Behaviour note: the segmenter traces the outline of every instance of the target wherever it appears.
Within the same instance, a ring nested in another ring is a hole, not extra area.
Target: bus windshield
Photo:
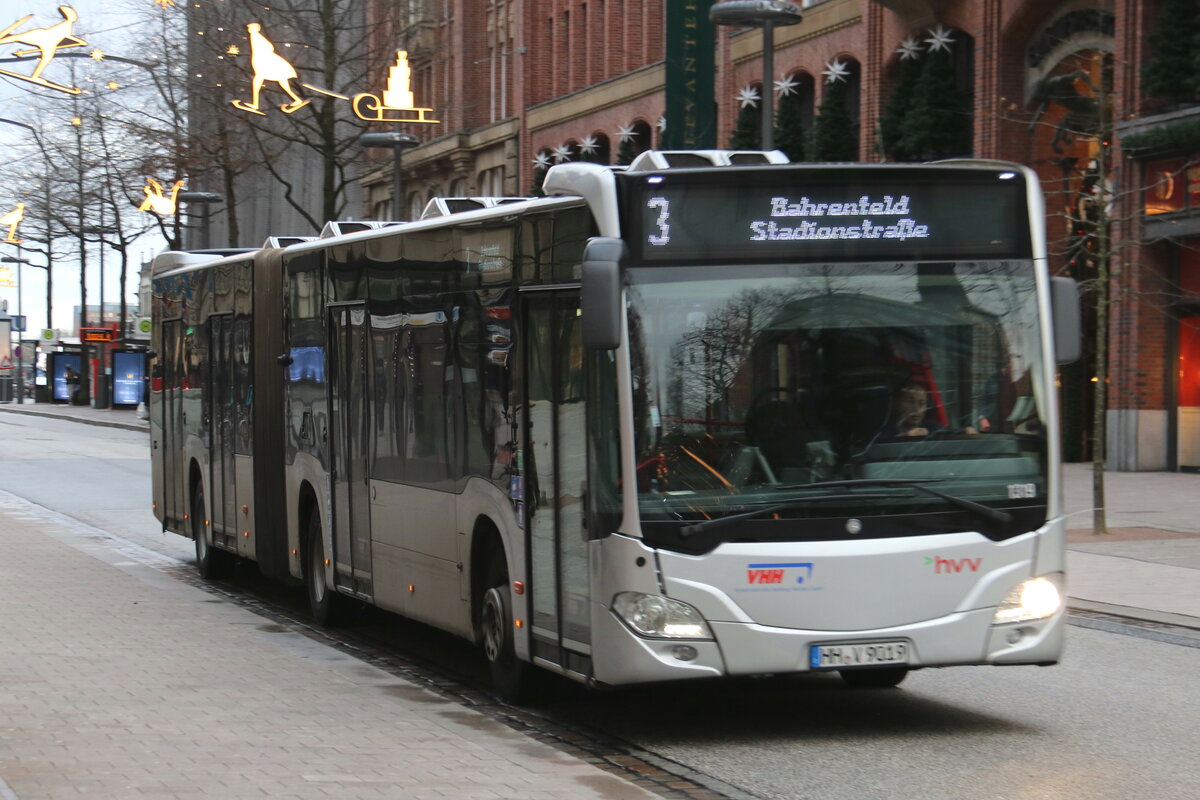
[[[724,540],[821,538],[856,535],[890,536],[974,529],[1000,539],[1044,522],[1047,466],[1042,411],[1045,395],[1033,262],[1021,260],[967,262],[815,264],[752,267],[630,268],[629,324],[633,380],[638,497],[644,536],[668,548],[697,533],[707,549]],[[740,524],[697,524],[737,515]]]

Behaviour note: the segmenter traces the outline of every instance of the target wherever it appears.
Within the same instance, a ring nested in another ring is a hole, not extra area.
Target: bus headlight
[[[1061,589],[1062,580],[1061,573],[1034,578],[1017,585],[1005,598],[997,608],[994,619],[994,624],[1027,622],[1046,618],[1057,612],[1063,606],[1063,595]]]
[[[706,623],[698,611],[688,604],[666,597],[635,592],[621,592],[613,598],[612,608],[619,618],[635,632],[646,637],[676,639],[711,639],[712,635]]]

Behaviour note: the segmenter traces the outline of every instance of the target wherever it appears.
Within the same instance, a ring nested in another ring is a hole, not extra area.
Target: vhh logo
[[[799,563],[781,563],[747,564],[747,583],[755,585],[784,585],[789,570],[799,570],[793,582],[799,584],[804,584],[807,580],[811,580],[814,566],[812,562],[803,562]]]
[[[949,559],[935,556],[925,558],[926,564],[933,564],[935,574],[945,574],[960,573],[965,570],[971,572],[977,572],[982,562],[982,558],[973,558]]]

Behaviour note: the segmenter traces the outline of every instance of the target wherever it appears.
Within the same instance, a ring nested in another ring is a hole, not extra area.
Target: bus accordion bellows
[[[850,686],[893,686],[914,668],[972,664],[1053,664],[1062,650],[1065,553],[1055,369],[1079,353],[1078,297],[1072,281],[1048,276],[1042,200],[1035,174],[1020,165],[967,161],[927,165],[792,165],[780,153],[646,153],[626,169],[571,162],[549,169],[542,197],[224,256],[165,253],[154,262],[151,424],[155,510],[165,528],[194,538],[200,573],[217,576],[237,558],[252,559],[269,577],[304,583],[316,620],[330,624],[351,600],[370,603],[480,643],[500,694],[525,697],[540,667],[595,686],[728,676],[837,671]]]

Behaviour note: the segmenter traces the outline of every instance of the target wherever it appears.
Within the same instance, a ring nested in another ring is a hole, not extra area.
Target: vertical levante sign
[[[708,16],[709,3],[698,0],[673,0],[667,3],[666,32],[665,127],[661,139],[661,149],[710,149],[715,147],[714,73],[715,69],[715,43],[714,28]]]

